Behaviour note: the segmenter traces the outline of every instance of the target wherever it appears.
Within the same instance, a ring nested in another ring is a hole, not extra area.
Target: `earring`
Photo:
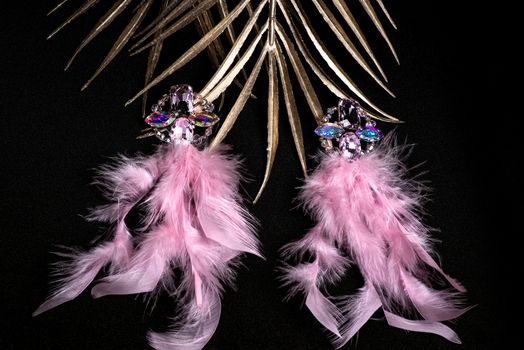
[[[282,256],[287,260],[293,257],[304,260],[306,252],[313,260],[283,267],[283,282],[290,287],[289,295],[304,294],[306,306],[320,323],[332,333],[333,345],[340,347],[347,343],[379,308],[383,311],[387,324],[406,330],[437,334],[455,343],[461,343],[455,331],[440,322],[456,318],[470,309],[462,306],[464,288],[460,283],[446,275],[432,257],[429,228],[421,222],[421,211],[426,189],[423,184],[407,177],[407,169],[402,161],[410,147],[397,144],[393,136],[385,137],[356,101],[351,99],[341,99],[336,107],[330,108],[324,122],[315,130],[325,151],[319,155],[320,165],[305,181],[299,197],[303,205],[316,221],[315,226],[301,239],[282,248]],[[339,303],[322,294],[321,290],[342,278],[351,263],[357,265],[364,278],[364,286],[354,295],[346,297]],[[433,275],[441,275],[448,285],[446,289],[432,289]]]
[[[65,255],[71,260],[60,264],[56,272],[62,276],[50,297],[34,312],[34,316],[75,298],[89,286],[101,269],[107,268],[107,276],[98,281],[91,291],[92,297],[97,298],[107,295],[149,293],[163,290],[178,298],[183,304],[172,330],[165,333],[149,333],[149,343],[156,349],[202,349],[214,333],[220,318],[220,294],[224,284],[234,281],[233,268],[244,251],[261,257],[259,243],[255,235],[255,220],[243,205],[238,190],[240,176],[238,158],[228,154],[226,146],[206,147],[212,128],[219,118],[213,112],[213,105],[195,94],[190,85],[176,85],[153,106],[152,111],[144,120],[150,126],[142,137],[155,135],[163,142],[152,156],[119,157],[116,164],[101,167],[96,182],[103,188],[110,203],[96,208],[88,216],[89,220],[109,223],[112,227],[112,239],[85,252],[74,252]],[[145,211],[138,237],[132,237],[125,223],[126,216],[135,206],[141,206]],[[173,267],[182,271],[181,281],[174,278]]]

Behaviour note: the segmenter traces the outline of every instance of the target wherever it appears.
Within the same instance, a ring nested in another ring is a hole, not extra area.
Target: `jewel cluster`
[[[325,118],[325,122],[315,129],[315,133],[320,136],[321,144],[328,152],[335,151],[333,147],[333,140],[338,141],[338,150],[345,158],[350,160],[359,158],[364,153],[368,153],[372,151],[375,144],[381,140],[384,136],[382,132],[375,127],[376,123],[367,114],[360,106],[359,102],[349,98],[339,100],[338,105],[327,110],[327,114]]]
[[[144,136],[155,136],[165,142],[188,142],[198,147],[204,147],[207,142],[207,138],[212,135],[212,127],[219,121],[219,117],[213,113],[214,106],[199,95],[193,93],[193,89],[190,85],[184,84],[171,86],[169,93],[162,96],[160,100],[152,106],[152,113],[145,117],[145,121],[150,127],[149,132]]]

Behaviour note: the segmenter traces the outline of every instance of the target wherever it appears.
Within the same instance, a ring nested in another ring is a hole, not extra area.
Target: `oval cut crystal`
[[[347,127],[358,128],[361,119],[361,115],[362,111],[358,102],[352,99],[349,98],[345,99],[340,99],[338,103],[338,115],[339,121],[346,120],[348,125]]]
[[[212,113],[196,113],[191,116],[191,118],[196,126],[203,127],[210,127],[214,125],[220,120],[218,116]]]
[[[355,133],[351,132],[347,132],[340,138],[339,143],[339,149],[342,155],[343,156],[348,159],[353,159],[359,157],[361,154],[361,145],[359,137]]]
[[[359,138],[367,142],[375,142],[379,141],[384,137],[383,133],[374,126],[370,124],[369,124],[363,129],[357,130],[356,133]]]
[[[172,124],[175,119],[175,117],[167,113],[163,112],[154,112],[150,114],[145,118],[145,122],[152,127],[159,128],[165,127],[170,125],[171,124]]]
[[[190,127],[190,121],[186,118],[183,117],[181,118],[176,119],[172,132],[174,139],[180,140],[183,139],[190,141],[193,139],[193,133]]]
[[[190,85],[184,84],[180,84],[182,85],[177,85],[173,86],[170,90],[171,106],[177,113],[182,114],[189,114],[193,113],[194,109],[193,98],[193,89]]]
[[[315,133],[319,136],[326,139],[332,139],[340,137],[344,132],[343,128],[334,123],[325,123],[315,128]]]

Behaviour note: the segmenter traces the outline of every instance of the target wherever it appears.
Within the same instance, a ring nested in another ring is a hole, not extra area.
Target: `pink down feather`
[[[94,209],[88,219],[114,224],[113,239],[84,253],[68,254],[71,260],[58,266],[57,273],[62,275],[53,293],[33,314],[39,314],[74,298],[87,288],[102,268],[107,267],[107,277],[101,279],[90,291],[95,298],[113,294],[149,293],[164,289],[179,297],[184,306],[175,321],[171,331],[160,333],[151,332],[148,337],[151,345],[157,350],[172,349],[196,350],[203,348],[215,331],[220,317],[220,296],[224,283],[231,283],[234,278],[234,268],[239,256],[245,252],[261,256],[254,228],[254,219],[243,206],[238,190],[240,180],[238,159],[227,155],[224,146],[214,150],[207,149],[200,151],[185,142],[160,145],[157,151],[152,157],[120,158],[115,166],[102,167],[96,181],[105,188],[105,195],[112,203]],[[126,216],[136,204],[143,206],[145,210],[139,237],[132,238],[124,222]],[[182,281],[174,281],[172,266],[182,269],[183,273]]]
[[[406,177],[407,170],[401,159],[407,146],[397,146],[391,139],[384,141],[375,151],[351,162],[337,152],[322,155],[319,167],[306,181],[302,189],[300,199],[318,223],[305,237],[284,247],[283,256],[287,259],[297,256],[299,261],[307,251],[312,257],[312,261],[284,268],[284,282],[291,286],[290,295],[300,292],[306,294],[306,305],[320,323],[334,334],[333,343],[339,348],[348,342],[378,309],[382,309],[389,325],[407,330],[437,334],[455,343],[461,343],[455,332],[441,322],[458,317],[470,308],[462,307],[462,293],[466,291],[460,283],[446,275],[432,257],[428,228],[422,223],[420,214],[426,186]],[[346,297],[343,302],[335,304],[320,292],[324,287],[337,281],[343,276],[350,263],[348,256],[360,269],[365,281],[364,285],[356,295]],[[449,285],[447,289],[439,290],[433,288],[431,282],[435,274],[442,275]]]

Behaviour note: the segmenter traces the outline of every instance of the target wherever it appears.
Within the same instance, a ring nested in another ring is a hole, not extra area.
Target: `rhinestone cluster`
[[[142,137],[155,136],[165,142],[187,142],[199,147],[203,146],[207,143],[207,139],[212,133],[212,127],[220,121],[219,117],[213,113],[214,106],[199,95],[194,93],[192,86],[185,84],[171,86],[169,93],[162,96],[160,100],[152,106],[152,112],[143,119],[150,126],[147,133]]]
[[[338,142],[338,151],[347,159],[351,160],[359,158],[362,154],[371,152],[374,147],[375,143],[380,141],[384,136],[382,132],[376,128],[376,124],[360,106],[358,102],[350,98],[339,100],[338,105],[328,109],[323,123],[316,128],[315,132],[320,138],[322,146],[328,151],[334,151],[333,145],[333,141]]]

